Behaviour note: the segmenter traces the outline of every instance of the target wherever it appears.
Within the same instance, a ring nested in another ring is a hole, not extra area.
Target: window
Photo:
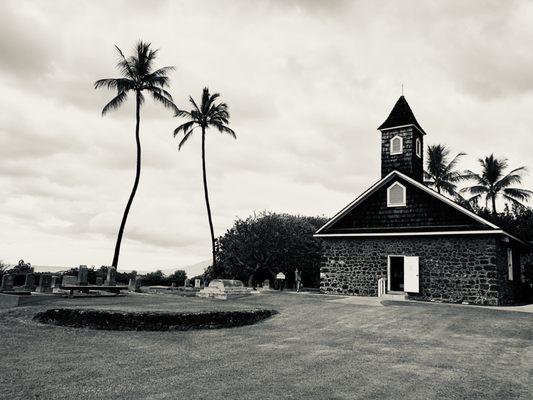
[[[513,280],[513,253],[511,248],[509,248],[507,249],[508,267],[508,280]]]
[[[406,205],[406,187],[397,182],[393,183],[387,190],[387,207],[397,207]]]
[[[398,154],[402,154],[403,152],[403,141],[402,137],[398,136],[394,136],[390,141],[390,154],[393,155]]]
[[[422,157],[422,148],[421,141],[418,137],[415,142],[416,155],[419,157]]]

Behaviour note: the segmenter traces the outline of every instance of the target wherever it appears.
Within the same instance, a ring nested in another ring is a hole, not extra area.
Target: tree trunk
[[[494,195],[491,196],[492,204],[492,211],[493,215],[496,215],[497,214],[496,207],[496,196]]]
[[[140,178],[141,166],[141,147],[139,134],[140,116],[140,92],[136,92],[136,145],[137,151],[136,174],[134,184],[123,215],[118,234],[112,264],[113,267],[118,268],[118,264],[119,258],[122,239],[126,223],[130,208],[137,190]]]
[[[202,166],[203,176],[204,192],[207,211],[210,230],[211,237],[212,251],[212,261],[213,269],[216,265],[215,248],[215,239],[211,211],[209,200],[208,191],[206,172],[205,151],[205,127],[202,127]]]

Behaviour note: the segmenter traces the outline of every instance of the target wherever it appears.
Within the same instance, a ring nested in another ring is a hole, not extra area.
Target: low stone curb
[[[261,309],[230,311],[186,312],[181,313],[175,312],[131,312],[111,310],[59,308],[39,312],[32,319],[41,323],[80,328],[103,330],[134,331],[183,331],[197,329],[215,329],[236,327],[254,324],[278,313],[274,310]]]

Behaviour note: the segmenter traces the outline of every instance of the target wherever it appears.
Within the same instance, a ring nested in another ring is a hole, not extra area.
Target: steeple
[[[425,133],[417,121],[407,101],[403,95],[397,100],[397,101],[385,122],[378,127],[378,130],[388,129],[397,127],[409,125],[413,125],[417,127],[424,135]]]
[[[383,177],[395,170],[403,173],[420,182],[423,182],[423,140],[425,132],[416,119],[403,94],[397,101],[385,122],[378,127],[382,134],[381,153],[381,172]]]

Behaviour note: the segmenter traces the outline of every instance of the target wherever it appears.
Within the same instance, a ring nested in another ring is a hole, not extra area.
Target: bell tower
[[[423,173],[424,135],[426,134],[417,121],[403,94],[397,101],[388,117],[383,124],[379,126],[378,130],[381,131],[381,174],[382,178],[391,172],[396,170],[420,182],[423,182]]]

